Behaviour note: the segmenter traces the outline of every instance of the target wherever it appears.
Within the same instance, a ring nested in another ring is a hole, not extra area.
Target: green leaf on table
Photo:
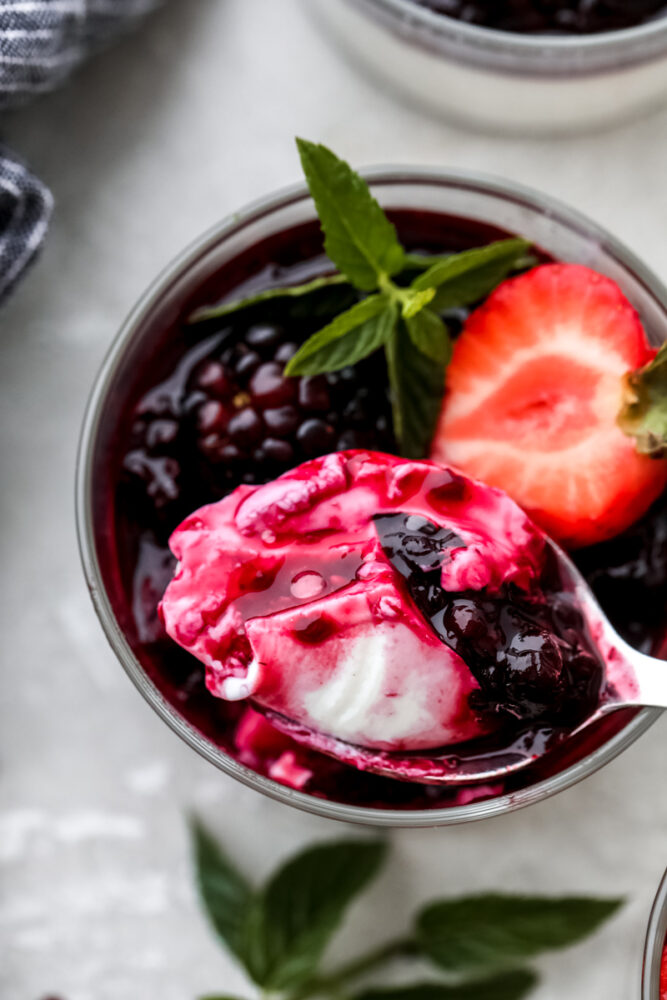
[[[325,251],[338,269],[361,291],[371,291],[377,288],[381,277],[390,277],[403,270],[405,254],[397,236],[395,228],[371,193],[367,184],[349,165],[324,146],[301,139],[296,140],[306,180],[315,203],[325,237]]]
[[[307,849],[289,862],[272,877],[258,898],[250,914],[246,928],[246,951],[249,971],[255,981],[269,991],[293,989],[309,980],[316,970],[325,948],[337,928],[348,906],[378,872],[386,854],[386,844],[382,841],[360,840],[321,844]]]
[[[200,307],[188,317],[188,322],[192,324],[225,317],[262,304],[279,300],[291,300],[305,297],[329,288],[344,285],[350,285],[348,280],[343,274],[335,274],[327,276],[322,276],[305,283],[299,285],[280,287],[264,290],[246,298],[220,303],[216,305]]]
[[[452,354],[452,342],[446,325],[439,315],[428,308],[424,308],[414,316],[407,317],[405,321],[412,343],[423,354],[427,356],[442,366],[448,365]]]
[[[431,307],[437,311],[469,305],[486,296],[523,261],[531,244],[523,239],[513,238],[496,242],[484,247],[468,250],[439,259],[413,281],[411,288],[418,290],[433,288],[438,289]]]
[[[441,407],[446,363],[435,361],[414,346],[411,336],[404,324],[399,323],[394,333],[386,343],[386,351],[394,429],[401,455],[410,458],[424,458],[428,453]]]
[[[205,910],[214,929],[230,950],[245,964],[244,940],[246,919],[254,898],[254,893],[245,879],[232,865],[225,856],[217,843],[199,820],[193,819],[191,826],[194,854],[197,887]]]
[[[538,977],[530,970],[516,970],[485,978],[457,984],[451,984],[432,982],[425,982],[409,986],[380,989],[369,989],[355,996],[350,1000],[521,1000],[533,990],[538,982]]]
[[[512,967],[545,951],[568,947],[594,932],[623,905],[621,900],[570,897],[550,898],[497,894],[486,894],[435,902],[422,910],[417,919],[416,932],[421,951],[439,966],[451,973],[476,972]]]
[[[289,376],[318,374],[333,371],[356,363],[381,347],[389,336],[395,324],[397,309],[383,293],[367,297],[345,312],[338,315],[332,322],[309,338],[291,359],[285,369],[285,374]]]
[[[240,1000],[240,998],[225,994],[207,994],[207,995],[200,997],[199,1000]]]

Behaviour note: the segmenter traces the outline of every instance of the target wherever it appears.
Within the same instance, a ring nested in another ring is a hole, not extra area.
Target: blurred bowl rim
[[[420,5],[413,0],[337,0],[347,5],[380,17],[391,30],[428,50],[438,52],[460,62],[474,62],[488,69],[500,69],[520,75],[525,73],[542,77],[576,74],[585,75],[650,61],[667,55],[667,11],[654,20],[629,28],[583,35],[538,35],[514,33],[467,23]]]
[[[644,953],[642,987],[642,1000],[660,1000],[660,978],[662,958],[667,938],[667,870],[663,877],[653,904],[648,926]]]
[[[379,809],[336,802],[291,789],[241,764],[204,736],[175,709],[150,679],[135,656],[113,612],[98,561],[93,526],[93,460],[100,421],[109,388],[129,346],[142,323],[172,284],[223,240],[282,209],[311,199],[306,185],[301,182],[255,200],[227,216],[194,240],[157,275],[132,309],[105,354],[87,402],[78,447],[75,478],[75,510],[78,545],[86,582],[98,619],[113,650],[131,680],[162,720],[199,754],[228,775],[274,799],[326,818],[369,826],[404,828],[445,826],[494,817],[542,801],[570,787],[600,769],[638,739],[663,713],[660,709],[643,709],[618,733],[582,760],[547,779],[504,795],[440,809]],[[607,248],[625,269],[632,273],[667,312],[667,288],[639,258],[611,234],[578,211],[534,189],[484,173],[419,166],[384,166],[366,168],[360,173],[374,187],[402,184],[441,186],[491,195],[555,218],[586,239],[593,239]]]

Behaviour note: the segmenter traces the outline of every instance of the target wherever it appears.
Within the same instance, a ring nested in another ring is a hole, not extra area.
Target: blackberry
[[[664,494],[643,517],[618,538],[576,551],[573,558],[593,589],[597,598],[608,612],[611,621],[627,641],[646,652],[651,652],[655,648],[653,636],[664,634],[664,624],[667,619],[667,600],[665,589],[667,578],[667,494]]]
[[[300,383],[298,387],[298,398],[299,406],[305,411],[325,412],[329,410],[331,402],[331,398],[327,381],[324,376],[320,376],[304,377],[300,379]]]
[[[384,360],[379,354],[341,371],[318,376],[286,377],[283,370],[305,339],[322,323],[321,317],[282,324],[235,321],[234,325],[191,349],[168,380],[147,392],[137,407],[130,451],[125,455],[126,484],[158,515],[159,533],[166,537],[184,515],[202,504],[219,499],[240,484],[255,484],[267,481],[303,461],[337,449],[364,448],[388,451],[395,450]]]
[[[319,419],[311,418],[306,420],[299,426],[296,436],[297,441],[304,453],[310,458],[330,451],[334,448],[335,434],[334,427]]]
[[[268,431],[272,433],[279,439],[285,439],[290,437],[297,429],[300,423],[300,414],[298,409],[294,406],[290,405],[274,409],[270,408],[264,411],[263,416],[264,423]]]
[[[295,379],[283,376],[284,365],[279,362],[272,361],[261,365],[252,376],[249,386],[249,392],[254,403],[261,409],[280,407],[294,402],[298,392],[298,386]]]

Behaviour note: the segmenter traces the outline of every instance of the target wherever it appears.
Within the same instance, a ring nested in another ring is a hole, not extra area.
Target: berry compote
[[[93,460],[93,510],[98,558],[114,614],[140,664],[166,700],[210,741],[258,772],[319,797],[376,808],[436,808],[499,794],[560,772],[622,729],[633,713],[615,713],[584,737],[572,740],[502,786],[453,790],[367,774],[293,742],[251,709],[213,697],[205,687],[203,665],[166,636],[156,609],[175,568],[167,539],[181,521],[200,506],[220,499],[239,485],[265,483],[302,461],[337,450],[361,448],[395,452],[386,371],[381,353],[334,374],[312,378],[285,378],[283,368],[300,343],[355,300],[355,291],[344,285],[331,286],[304,298],[275,299],[223,318],[193,325],[187,319],[197,308],[221,300],[235,300],[268,288],[299,283],[333,271],[323,252],[319,224],[310,222],[272,236],[244,250],[203,279],[193,265],[135,337],[109,393]],[[641,522],[620,538],[575,555],[615,625],[635,644],[658,652],[667,606],[667,505],[661,500]],[[405,210],[390,213],[404,245],[417,253],[444,253],[478,246],[511,235],[476,222],[432,213]],[[444,626],[453,636],[468,611],[462,594],[456,607],[446,608]],[[454,337],[468,313],[458,309],[445,318]],[[537,725],[523,734],[528,748],[550,732]],[[486,609],[500,631],[506,628],[496,607]]]
[[[625,684],[624,671],[602,661],[590,639],[588,627],[544,537],[507,495],[439,464],[359,449],[332,453],[298,466],[262,487],[242,486],[221,501],[196,510],[173,532],[169,545],[179,564],[159,607],[168,635],[205,665],[207,690],[226,701],[243,701],[268,714],[271,722],[308,745],[364,769],[434,783],[437,775],[457,769],[443,762],[442,748],[452,748],[458,759],[506,751],[529,731],[558,732],[562,738],[597,708],[605,688]],[[396,758],[409,754],[407,765]]]
[[[667,6],[663,0],[412,0],[438,13],[472,24],[513,33],[578,35],[614,31],[639,25],[667,14]]]

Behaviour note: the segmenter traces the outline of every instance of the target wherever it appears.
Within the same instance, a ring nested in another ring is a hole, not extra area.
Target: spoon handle
[[[642,653],[631,646],[617,633],[598,603],[596,598],[576,566],[565,552],[554,543],[549,542],[559,562],[563,579],[571,588],[587,621],[595,642],[606,663],[606,670],[609,687],[592,719],[625,706],[667,708],[667,661]]]
[[[621,652],[629,667],[629,671],[633,675],[631,681],[635,690],[630,691],[628,697],[624,696],[618,699],[631,704],[649,707],[667,708],[667,661],[643,654],[624,644]]]

